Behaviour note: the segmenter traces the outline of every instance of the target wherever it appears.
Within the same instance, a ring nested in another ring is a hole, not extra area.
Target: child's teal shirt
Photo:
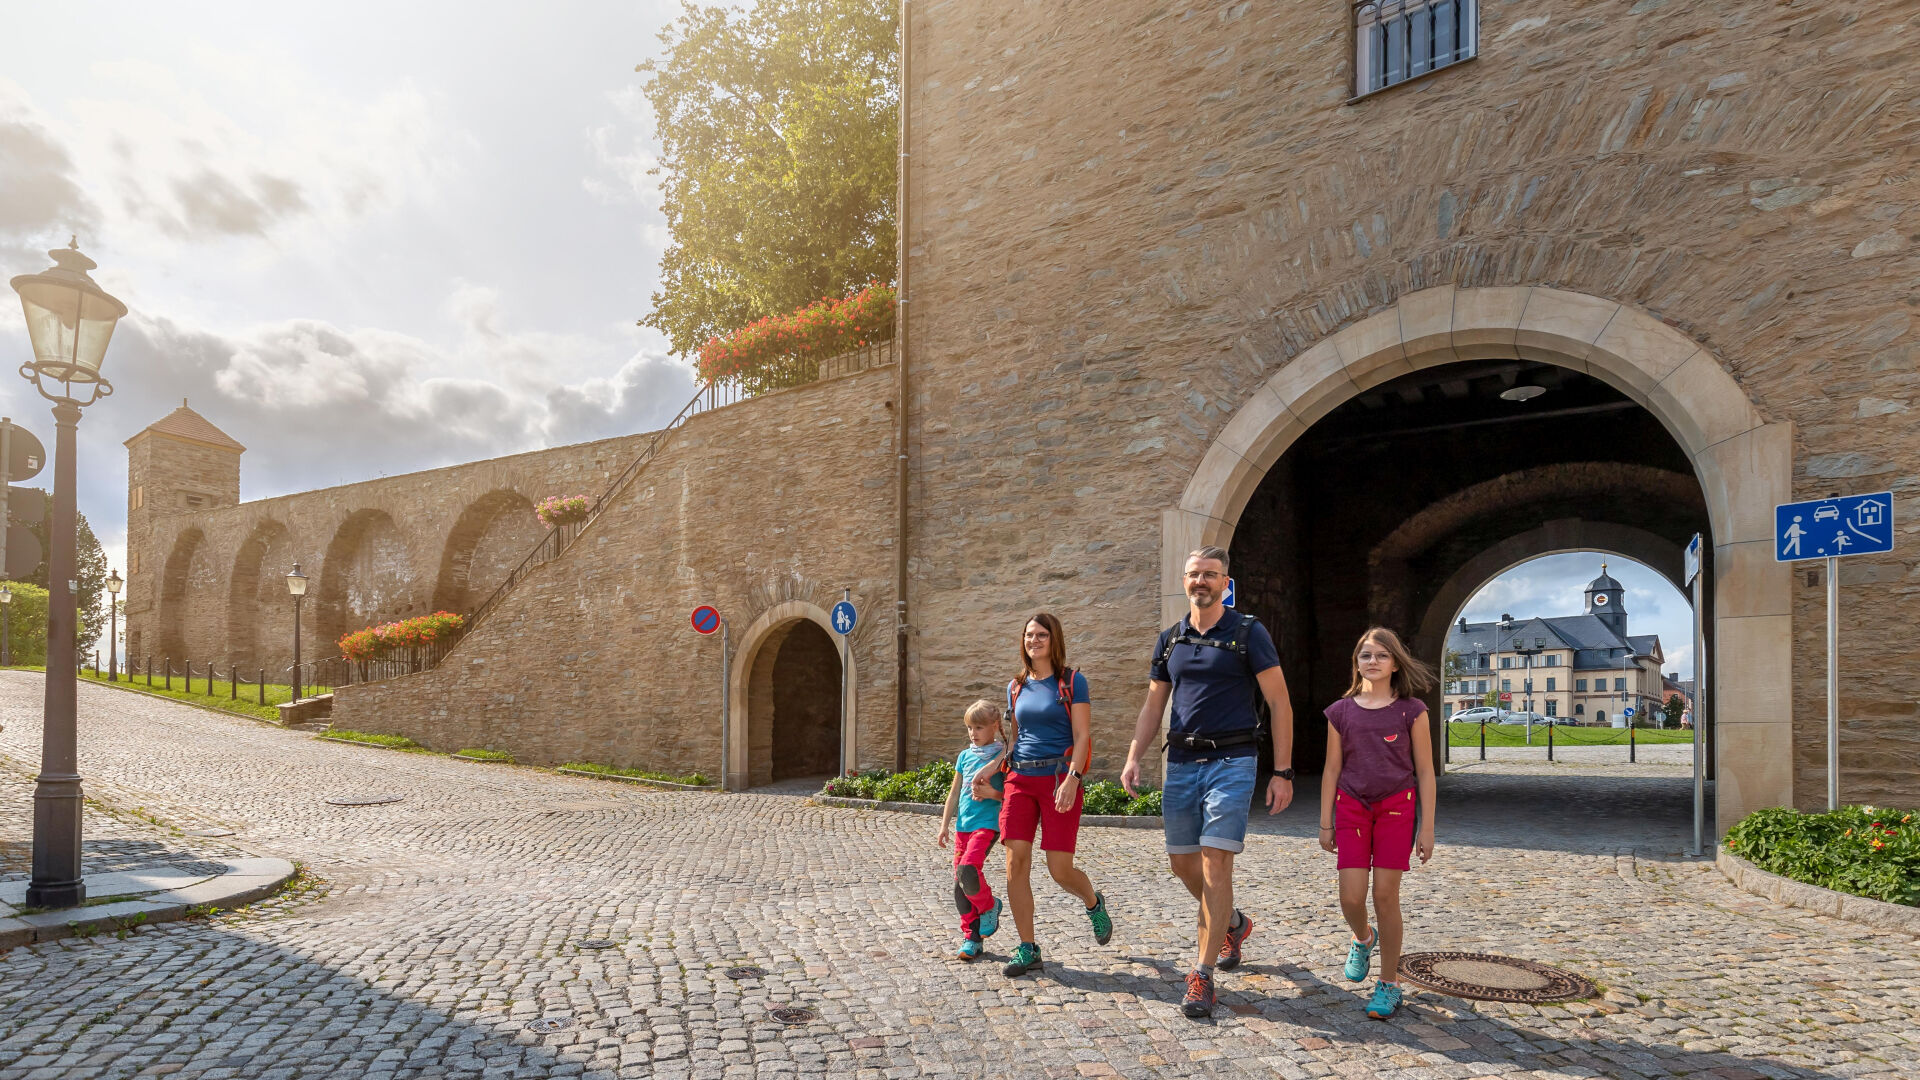
[[[957,757],[955,768],[961,779],[955,833],[963,833],[986,829],[998,831],[1001,806],[1001,801],[976,799],[971,792],[972,781],[980,770],[998,758],[1003,750],[1003,745],[997,741],[985,746],[968,746]]]

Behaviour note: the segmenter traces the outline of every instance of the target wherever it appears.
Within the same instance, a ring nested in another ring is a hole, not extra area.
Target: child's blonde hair
[[[977,722],[984,722],[990,718],[995,728],[996,741],[1005,742],[1004,711],[1000,705],[988,699],[979,699],[967,708],[964,718],[969,728]]]

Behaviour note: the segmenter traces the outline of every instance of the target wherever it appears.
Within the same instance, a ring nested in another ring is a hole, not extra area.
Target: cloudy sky
[[[246,446],[241,493],[248,499],[645,429],[669,419],[691,393],[692,376],[637,319],[645,313],[666,237],[652,178],[652,123],[633,66],[658,50],[657,31],[679,7],[662,0],[557,4],[344,2],[314,7],[202,2],[70,3],[0,6],[0,40],[13,44],[0,71],[0,277],[40,270],[71,233],[101,266],[95,279],[130,305],[106,360],[117,393],[88,410],[81,426],[80,503],[118,567],[124,564],[125,440],[184,399]],[[1471,618],[1578,611],[1580,587],[1597,572],[1598,557],[1559,556],[1519,568],[1486,587],[1467,610]],[[1615,559],[1637,630],[1655,629],[1668,643],[1669,669],[1686,667],[1686,604],[1653,573]],[[48,408],[21,379],[0,378],[0,410],[52,444]],[[30,355],[18,306],[9,293],[0,304],[0,348],[15,358]]]

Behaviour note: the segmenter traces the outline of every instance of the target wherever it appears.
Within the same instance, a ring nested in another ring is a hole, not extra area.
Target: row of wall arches
[[[302,535],[295,525],[276,517],[262,517],[249,527],[236,545],[223,552],[201,524],[189,525],[174,537],[162,565],[155,640],[129,643],[130,650],[173,659],[215,660],[247,668],[282,668],[290,662],[294,615],[284,578],[298,561],[311,582],[301,619],[308,658],[331,655],[339,636],[364,626],[439,610],[468,611],[482,601],[544,534],[528,496],[510,488],[494,488],[467,503],[450,524],[427,526],[383,508],[354,508],[317,535]]]

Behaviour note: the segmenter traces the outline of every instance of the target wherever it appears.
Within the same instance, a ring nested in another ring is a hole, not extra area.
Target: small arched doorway
[[[826,630],[810,619],[796,617],[769,630],[754,650],[748,676],[747,695],[749,757],[746,786],[755,787],[784,781],[829,776],[838,771],[843,679],[838,646]]]

